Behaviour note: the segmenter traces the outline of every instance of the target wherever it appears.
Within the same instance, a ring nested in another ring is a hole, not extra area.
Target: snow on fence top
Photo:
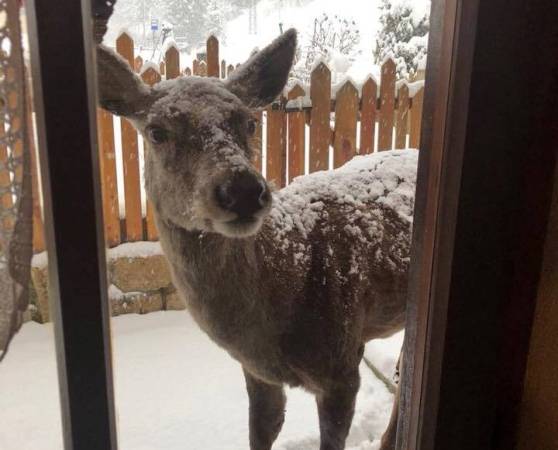
[[[165,54],[172,48],[174,48],[179,54],[180,52],[179,48],[176,42],[173,38],[167,38],[163,46],[162,52]]]
[[[123,38],[121,37],[125,36],[133,40],[133,37],[131,32],[125,27],[121,27],[123,28],[120,28],[116,35],[117,36],[117,40]]]
[[[335,99],[337,97],[337,93],[347,84],[352,85],[354,88],[359,94],[359,97],[362,93],[362,84],[360,84],[356,82],[349,76],[345,76],[337,83],[333,85],[332,84],[331,93],[331,98]]]
[[[140,75],[143,75],[147,70],[151,69],[155,71],[156,73],[160,73],[160,66],[157,64],[151,61],[145,61],[141,67],[139,71]]]
[[[320,65],[324,65],[330,72],[331,70],[331,68],[326,58],[324,57],[319,57],[314,60],[314,61],[311,68],[311,72],[314,72]]]

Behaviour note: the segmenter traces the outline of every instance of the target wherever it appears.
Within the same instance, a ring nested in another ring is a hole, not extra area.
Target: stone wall
[[[107,264],[109,287],[109,298],[112,316],[131,313],[144,314],[155,311],[168,310],[180,310],[185,309],[185,303],[178,295],[172,283],[170,273],[166,259],[162,253],[159,243],[149,242],[136,242],[123,244],[107,251]],[[41,322],[49,322],[50,316],[48,297],[48,264],[47,257],[45,253],[37,255],[33,258],[32,279],[34,290],[32,313],[32,319]]]

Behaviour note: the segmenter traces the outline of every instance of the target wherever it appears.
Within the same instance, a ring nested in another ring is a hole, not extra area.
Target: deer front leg
[[[320,450],[343,450],[345,447],[345,441],[349,432],[354,412],[356,396],[360,385],[360,377],[357,368],[351,375],[340,380],[331,387],[325,392],[316,396],[318,410],[320,429],[320,439],[321,441]]]
[[[249,399],[249,432],[250,450],[270,450],[282,427],[284,420],[286,397],[283,388],[279,386],[268,384],[257,379],[244,370],[244,372]]]

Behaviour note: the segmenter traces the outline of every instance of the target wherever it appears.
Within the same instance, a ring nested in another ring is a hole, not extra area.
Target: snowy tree
[[[322,58],[331,63],[343,60],[343,62],[353,60],[357,53],[357,47],[360,41],[360,34],[355,21],[337,15],[331,16],[324,14],[320,18],[315,18],[308,43],[302,48],[298,50],[294,71],[295,77],[305,82],[309,81],[312,68],[316,60]]]
[[[381,0],[380,11],[381,9],[380,20],[381,27],[377,36],[374,56],[376,64],[380,64],[388,57],[392,57],[396,64],[398,78],[410,78],[414,77],[422,61],[426,58],[427,48],[427,39],[429,28],[429,15],[418,12],[410,0]]]

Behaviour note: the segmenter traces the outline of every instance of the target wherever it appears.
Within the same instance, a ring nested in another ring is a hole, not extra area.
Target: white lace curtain
[[[28,120],[26,108],[26,90],[21,38],[20,15],[20,0],[0,0],[0,362],[5,355],[12,337],[20,328],[23,321],[23,315],[28,305],[30,274],[30,266],[32,254],[32,199]]]

